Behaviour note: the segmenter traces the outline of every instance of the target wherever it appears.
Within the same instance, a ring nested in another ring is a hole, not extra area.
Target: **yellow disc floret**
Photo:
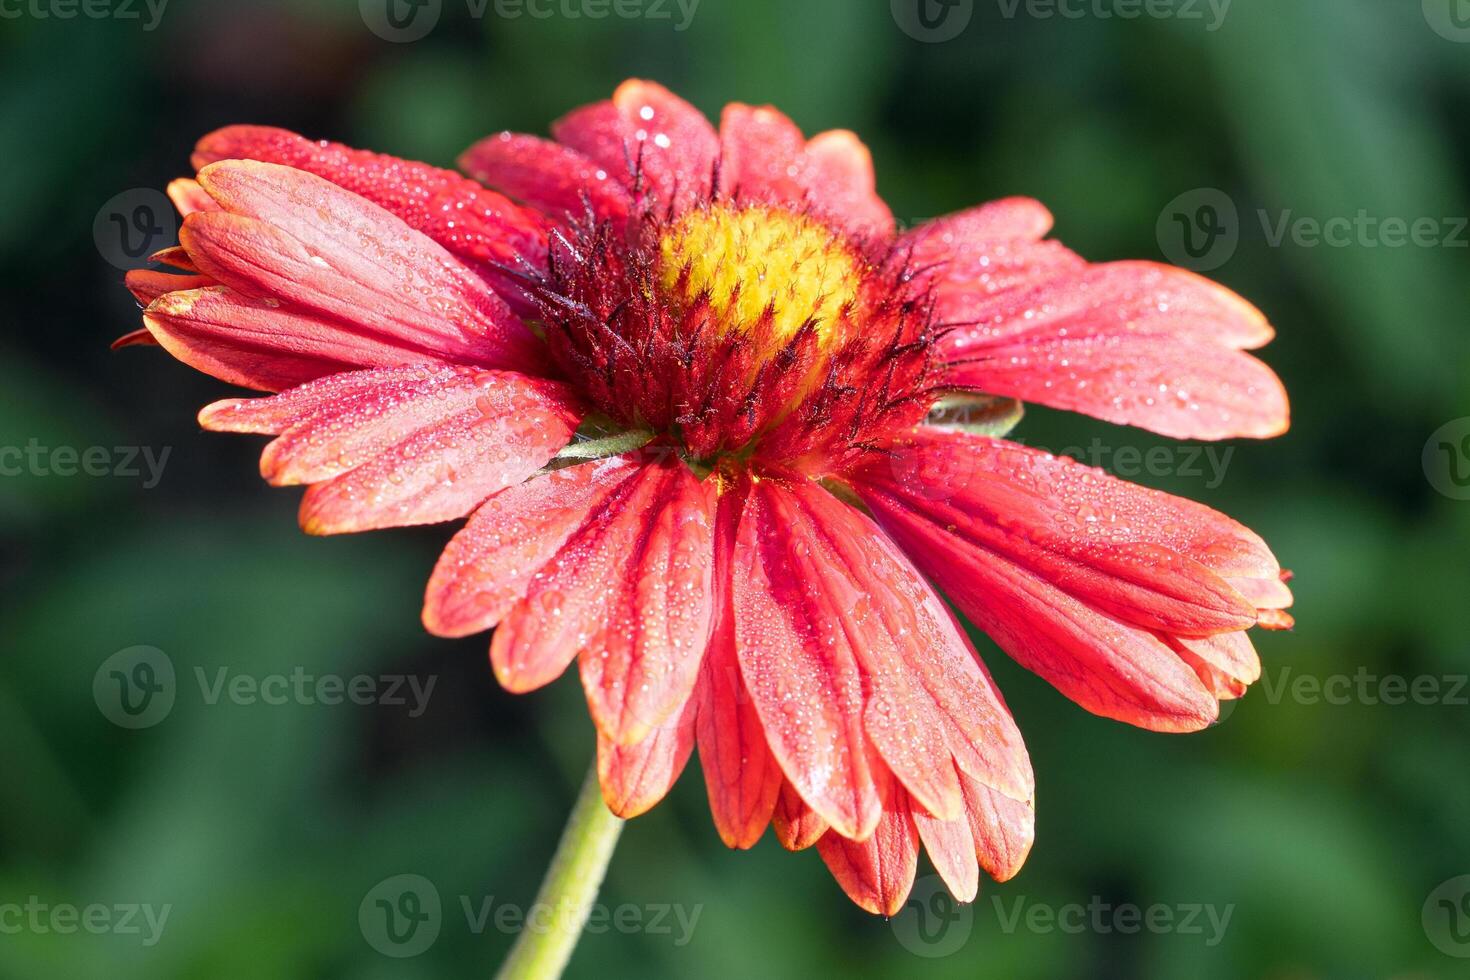
[[[840,238],[819,222],[800,214],[764,206],[733,208],[714,206],[685,214],[667,229],[660,240],[661,263],[660,280],[666,293],[692,303],[707,295],[711,306],[729,330],[751,333],[769,308],[773,314],[770,342],[777,346],[787,341],[811,319],[824,346],[832,345],[841,313],[856,300],[861,279],[860,262]]]

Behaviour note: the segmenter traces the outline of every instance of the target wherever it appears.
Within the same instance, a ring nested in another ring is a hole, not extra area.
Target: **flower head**
[[[698,745],[716,827],[730,847],[751,847],[769,823],[789,849],[815,845],[843,887],[862,907],[892,915],[908,894],[921,844],[957,898],[974,898],[981,868],[1002,881],[1017,872],[1032,844],[1034,784],[1025,746],[1000,693],[931,581],[1007,652],[1092,712],[1161,731],[1199,730],[1261,673],[1246,629],[1290,625],[1284,573],[1258,536],[1215,511],[1003,439],[1027,400],[1183,438],[1268,437],[1287,428],[1286,396],[1271,370],[1246,353],[1273,335],[1263,315],[1231,292],[1184,271],[1141,261],[1092,265],[1047,236],[1052,217],[1033,200],[1002,200],[900,233],[876,189],[868,151],[846,131],[806,138],[775,109],[728,106],[717,131],[689,105],[654,83],[633,81],[555,124],[556,141],[503,133],[473,146],[460,161],[472,177],[260,127],[228,127],[199,142],[196,178],[169,187],[184,217],[180,244],[156,258],[183,271],[131,273],[146,327],[123,342],[159,344],[188,365],[272,397],[220,401],[200,413],[205,428],[273,435],[260,467],[272,484],[307,486],[300,519],[310,533],[327,534],[468,519],[441,557],[427,588],[423,622],[435,634],[460,637],[494,629],[489,656],[501,684],[520,693],[548,684],[576,660],[595,724],[604,799],[620,815],[640,814],[664,796]]]

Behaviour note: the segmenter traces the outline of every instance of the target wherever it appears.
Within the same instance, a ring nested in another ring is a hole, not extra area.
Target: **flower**
[[[1182,438],[1269,437],[1287,429],[1287,399],[1276,376],[1247,352],[1272,338],[1267,320],[1239,296],[1188,272],[1147,262],[1089,263],[1047,236],[1052,216],[1034,200],[1003,200],[900,232],[875,187],[871,156],[851,132],[809,139],[775,109],[729,105],[717,131],[692,107],[655,83],[633,81],[555,124],[555,142],[506,132],[475,144],[460,161],[472,177],[257,126],[230,127],[204,137],[193,156],[198,176],[168,189],[184,216],[179,245],[156,256],[181,273],[132,272],[145,326],[119,343],[151,343],[223,381],[277,395],[210,404],[199,416],[206,429],[274,435],[260,468],[273,485],[307,485],[300,521],[308,533],[329,534],[469,519],[447,547],[428,584],[423,620],[432,633],[455,638],[494,629],[489,657],[509,691],[539,689],[577,660],[597,734],[599,772],[607,805],[624,817],[644,812],[666,794],[697,744],[717,830],[730,847],[751,847],[770,823],[788,849],[815,846],[846,892],[865,909],[893,915],[908,895],[921,845],[958,899],[975,898],[981,868],[1000,881],[1017,873],[1033,842],[1034,781],[1025,745],[999,691],[930,579],[1007,653],[1093,713],[1164,732],[1203,729],[1261,673],[1247,630],[1290,626],[1284,573],[1259,536],[1215,511],[1003,439],[1026,400]]]

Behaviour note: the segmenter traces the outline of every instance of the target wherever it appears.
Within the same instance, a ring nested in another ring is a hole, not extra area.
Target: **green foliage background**
[[[173,447],[163,481],[17,476],[0,480],[0,902],[172,904],[163,941],[143,949],[136,937],[0,933],[0,977],[474,977],[490,975],[513,937],[467,929],[457,897],[528,903],[593,746],[575,678],[523,699],[497,690],[480,639],[448,643],[420,631],[419,599],[445,529],[313,541],[295,530],[293,492],[268,490],[255,476],[256,440],[200,434],[193,411],[226,390],[155,351],[107,352],[108,341],[136,325],[136,309],[90,237],[95,213],[115,193],[184,175],[193,139],[226,122],[265,122],[446,165],[475,138],[504,127],[542,133],[550,119],[637,74],[665,81],[713,115],[725,100],[777,103],[809,132],[847,126],[872,144],[882,192],[907,223],[1008,194],[1037,195],[1058,214],[1058,235],[1090,258],[1161,257],[1154,226],[1167,202],[1196,187],[1222,188],[1246,216],[1239,253],[1214,275],[1268,310],[1281,335],[1264,353],[1292,391],[1296,425],[1285,439],[1238,445],[1222,484],[1178,472],[1139,479],[1223,508],[1263,533],[1296,574],[1298,631],[1259,639],[1270,677],[1465,675],[1470,504],[1434,492],[1419,458],[1432,431],[1469,412],[1466,249],[1271,246],[1254,215],[1419,217],[1466,215],[1470,49],[1430,30],[1417,0],[1236,0],[1218,31],[1184,19],[1035,18],[983,0],[958,40],[926,45],[904,34],[883,0],[703,0],[686,32],[663,20],[473,17],[455,0],[425,41],[389,45],[366,30],[356,2],[171,2],[155,32],[119,19],[0,19],[0,444]],[[967,940],[953,956],[921,960],[843,898],[814,853],[788,855],[768,836],[753,853],[726,852],[713,832],[695,765],[666,804],[628,828],[605,890],[606,903],[702,905],[691,943],[653,934],[588,936],[570,972],[577,977],[1334,978],[1452,978],[1467,972],[1426,937],[1420,909],[1439,883],[1470,872],[1470,708],[1461,705],[1315,704],[1254,690],[1218,727],[1192,737],[1155,736],[1086,715],[979,639],[1028,739],[1039,781],[1038,847],[1018,880],[983,890]],[[439,678],[429,708],[205,705],[191,677],[226,665],[234,672],[411,673]],[[109,725],[92,700],[92,674],[111,653],[139,643],[166,650],[181,674],[179,704],[160,726],[132,732]],[[376,881],[407,871],[433,879],[447,906],[441,939],[417,959],[387,960],[358,931],[357,905]],[[1053,907],[1108,903],[1234,906],[1226,936],[1002,928],[1015,905]],[[1164,445],[1138,432],[1035,410],[1017,435],[1047,447]]]

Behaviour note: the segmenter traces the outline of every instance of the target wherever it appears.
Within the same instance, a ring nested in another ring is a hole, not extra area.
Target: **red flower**
[[[698,744],[715,822],[729,846],[751,847],[769,822],[788,849],[815,845],[846,891],[864,908],[892,915],[904,903],[922,843],[957,898],[974,898],[980,866],[999,880],[1015,874],[1032,844],[1033,782],[1027,753],[1004,701],[925,573],[1005,650],[1092,712],[1158,730],[1199,730],[1260,675],[1247,628],[1288,626],[1291,596],[1275,558],[1256,534],[1203,506],[1126,484],[1084,465],[952,425],[953,398],[1000,431],[1026,399],[1184,438],[1267,437],[1287,429],[1287,398],[1273,373],[1243,350],[1266,344],[1272,328],[1245,300],[1188,272],[1140,261],[1093,266],[1046,236],[1052,219],[1035,201],[1005,200],[897,233],[862,143],[845,131],[806,138],[774,109],[728,106],[719,130],[661,86],[634,81],[555,124],[556,142],[505,133],[471,147],[461,162],[486,187],[450,172],[259,127],[230,127],[203,138],[194,157],[199,178],[169,188],[185,217],[179,246],[157,256],[184,274],[132,273],[149,340],[221,380],[279,395],[211,404],[200,416],[207,429],[272,434],[261,469],[271,483],[308,485],[300,520],[319,535],[470,518],[442,556],[428,587],[423,621],[440,636],[494,631],[490,657],[500,682],[517,693],[550,683],[576,658],[597,730],[599,769],[608,806],[629,817],[659,801]]]

